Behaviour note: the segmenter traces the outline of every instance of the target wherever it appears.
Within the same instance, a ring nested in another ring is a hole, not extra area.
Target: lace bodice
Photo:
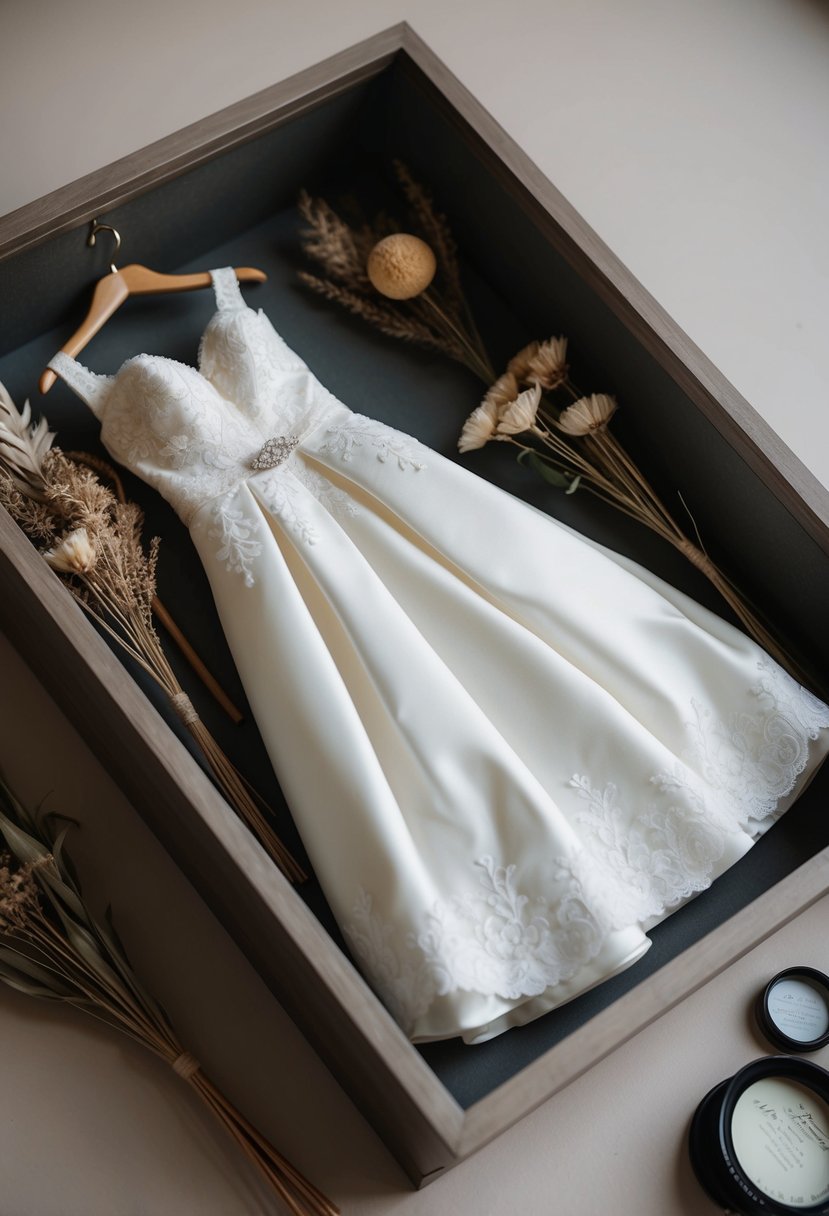
[[[301,441],[324,422],[330,424],[353,417],[350,411],[327,392],[276,332],[265,314],[245,306],[233,268],[211,271],[218,308],[202,336],[197,368],[163,356],[140,354],[127,360],[114,375],[98,375],[61,351],[49,364],[86,402],[101,421],[101,440],[114,459],[154,487],[168,500],[187,525],[199,509],[246,479],[267,480],[272,469],[285,461]]]

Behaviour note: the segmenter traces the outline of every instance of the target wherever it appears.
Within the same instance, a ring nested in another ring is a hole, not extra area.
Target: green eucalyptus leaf
[[[132,1000],[131,995],[124,986],[116,972],[103,957],[100,947],[92,934],[84,926],[80,925],[57,904],[56,909],[64,927],[66,937],[72,949],[94,974],[98,976],[107,988],[115,992],[129,1004]]]
[[[45,866],[39,869],[37,873],[43,894],[48,897],[50,902],[57,910],[62,904],[81,922],[87,922],[89,917],[75,884],[67,880],[65,867],[60,850],[63,838],[59,837],[57,842],[58,852],[52,854],[55,862],[54,866]]]
[[[536,452],[529,452],[527,462],[531,468],[549,484],[561,489],[566,489],[571,485],[572,477],[553,467]]]
[[[50,850],[40,841],[26,832],[0,811],[0,830],[10,850],[22,864],[41,860],[49,856]]]
[[[48,989],[39,986],[22,978],[18,975],[0,967],[0,981],[9,987],[29,996],[41,999],[54,1000],[64,1000],[64,997]]]
[[[21,804],[5,781],[0,770],[0,800],[4,805],[6,810],[14,819],[33,829],[35,828],[34,820],[26,808]]]
[[[132,993],[143,1006],[146,1012],[161,1024],[166,1024],[168,1020],[164,1011],[141,982],[133,970],[119,937],[112,923],[111,907],[107,906],[105,915],[107,923],[105,926],[95,919],[90,921],[91,927],[105,945],[111,961]]]
[[[56,865],[60,871],[65,864],[63,856],[63,844],[69,829],[69,827],[62,829],[55,837],[52,843],[52,853],[55,859]]]
[[[0,777],[0,804],[9,814],[0,813],[0,832],[21,864],[41,861],[51,856],[55,863],[37,867],[37,876],[42,896],[47,900],[62,925],[66,943],[77,957],[78,965],[97,977],[103,993],[134,1009],[139,1007],[163,1029],[169,1024],[165,1013],[135,975],[112,923],[110,908],[106,913],[106,925],[96,921],[84,905],[80,887],[64,849],[65,836],[76,821],[53,812],[41,815],[39,823],[20,805]],[[59,975],[14,951],[0,946],[0,979],[34,995],[46,995],[80,1004],[74,988],[67,987]],[[52,825],[61,819],[67,825],[55,832]]]
[[[65,823],[74,828],[80,828],[81,825],[79,820],[62,812],[54,811],[45,811],[41,816],[42,821],[48,822],[53,820]]]
[[[0,944],[0,965],[5,970],[13,970],[22,974],[48,988],[56,996],[73,996],[74,989],[67,985],[58,973],[40,964],[26,955]]]

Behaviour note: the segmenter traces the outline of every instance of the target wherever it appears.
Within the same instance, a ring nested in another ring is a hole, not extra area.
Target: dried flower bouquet
[[[75,599],[115,643],[158,685],[198,745],[226,799],[260,841],[274,861],[292,881],[302,881],[304,872],[270,826],[265,810],[202,721],[173,671],[152,620],[159,541],[153,539],[146,554],[141,543],[142,513],[134,503],[120,501],[114,492],[99,478],[88,457],[73,458],[52,445],[54,437],[44,419],[33,425],[28,401],[20,413],[0,383],[0,501],[40,551]]]
[[[614,397],[604,393],[583,394],[570,380],[565,336],[531,343],[513,357],[502,375],[496,376],[463,292],[456,245],[446,217],[436,211],[430,197],[400,162],[395,162],[395,173],[411,208],[410,220],[423,239],[402,232],[386,217],[352,228],[325,200],[301,195],[299,209],[308,226],[301,234],[303,250],[323,267],[324,277],[301,272],[300,280],[390,336],[440,351],[471,369],[488,387],[482,400],[465,421],[458,445],[463,454],[495,441],[508,442],[518,449],[518,459],[547,481],[571,494],[581,487],[657,533],[705,575],[734,612],[749,635],[804,685],[811,681],[721,569],[710,559],[697,532],[695,540],[688,536],[608,426],[618,406]],[[437,270],[441,297],[436,300],[428,265]],[[416,239],[424,250],[410,245]]]
[[[55,816],[31,815],[0,779],[0,859],[0,981],[25,994],[70,1005],[124,1033],[165,1061],[196,1093],[229,1132],[250,1162],[258,1169],[293,1216],[334,1216],[339,1210],[297,1170],[246,1120],[203,1071],[200,1064],[183,1046],[163,1010],[136,975],[108,918],[106,924],[92,915],[63,850],[68,827],[55,831]]]
[[[543,342],[534,341],[512,357],[504,374],[495,381],[463,426],[458,446],[461,453],[477,449],[492,441],[508,442],[518,449],[518,461],[530,464],[545,480],[571,493],[580,486],[656,533],[675,548],[709,579],[753,639],[804,685],[810,681],[716,564],[710,558],[701,543],[689,538],[612,431],[609,425],[618,407],[615,398],[605,393],[583,394],[570,378],[566,337],[558,336]]]
[[[301,194],[298,206],[306,225],[301,234],[303,251],[323,268],[323,275],[301,272],[300,279],[308,287],[360,317],[385,334],[442,353],[463,364],[487,384],[496,377],[463,291],[456,245],[446,218],[437,212],[430,197],[401,161],[394,161],[394,170],[407,205],[407,232],[392,218],[382,216],[356,227],[349,224],[323,199]]]

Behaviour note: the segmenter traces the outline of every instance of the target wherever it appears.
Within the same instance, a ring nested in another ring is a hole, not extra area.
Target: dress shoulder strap
[[[214,289],[217,306],[219,311],[234,310],[241,309],[246,307],[235,271],[232,267],[224,267],[210,271]]]
[[[57,373],[89,407],[96,416],[101,416],[104,397],[110,386],[111,377],[94,373],[65,352],[60,351],[48,362],[48,367]]]

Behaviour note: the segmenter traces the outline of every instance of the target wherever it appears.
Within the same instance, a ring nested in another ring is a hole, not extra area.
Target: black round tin
[[[829,1073],[814,1063],[797,1057],[771,1056],[754,1061],[710,1091],[699,1104],[692,1119],[689,1135],[689,1150],[691,1163],[698,1180],[711,1199],[721,1207],[740,1216],[829,1216],[829,1127],[822,1143],[818,1140],[817,1147],[825,1156],[825,1194],[815,1203],[789,1203],[761,1189],[740,1162],[734,1144],[732,1121],[737,1104],[743,1094],[759,1081],[769,1078],[778,1078],[794,1082],[808,1090],[824,1103],[829,1105]],[[812,1144],[825,1130],[820,1128],[811,1138]]]
[[[793,967],[780,972],[772,978],[758,997],[756,1015],[759,1028],[771,1044],[787,1052],[804,1053],[815,1051],[829,1043],[829,976],[811,967]]]

